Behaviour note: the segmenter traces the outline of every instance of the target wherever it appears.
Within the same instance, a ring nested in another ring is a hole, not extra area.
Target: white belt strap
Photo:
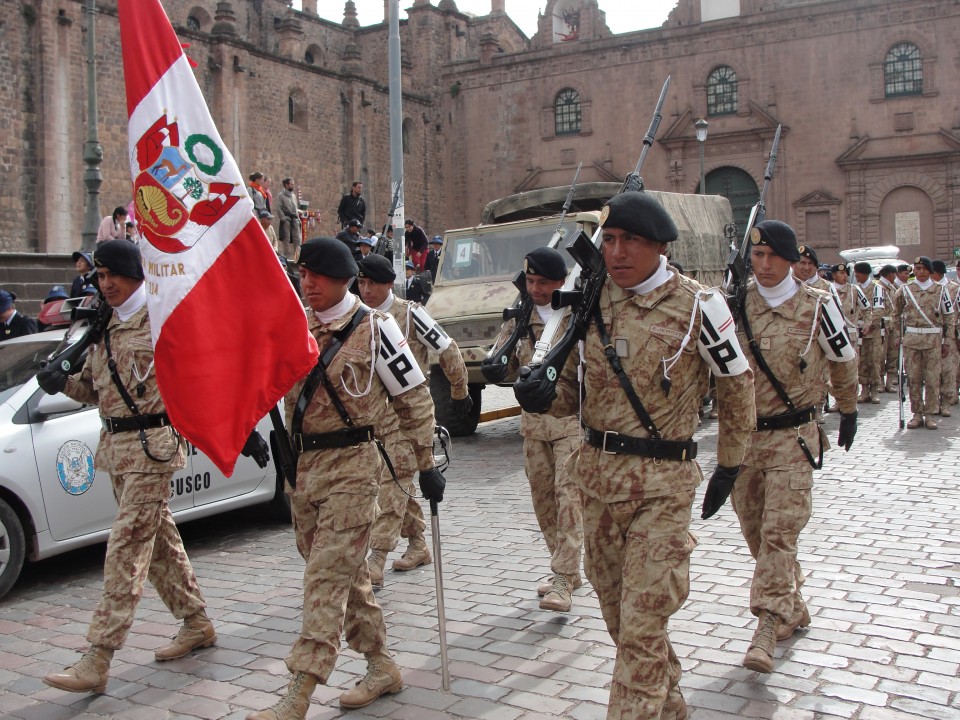
[[[905,330],[906,333],[919,334],[940,334],[941,331],[940,328],[931,328],[911,327],[907,326]]]

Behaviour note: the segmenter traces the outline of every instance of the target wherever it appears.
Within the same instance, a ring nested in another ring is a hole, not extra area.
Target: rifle
[[[505,322],[510,319],[516,319],[514,330],[501,346],[490,350],[481,365],[481,372],[490,383],[501,383],[506,379],[509,361],[520,339],[527,331],[534,304],[532,298],[527,294],[525,273],[521,270],[514,277],[512,282],[519,292],[519,296],[512,307],[503,309],[503,318]],[[578,167],[564,203],[558,224],[548,244],[549,247],[555,247],[563,235],[563,223],[572,203],[576,189],[576,185],[582,166],[582,161]]]
[[[904,334],[904,321],[902,315],[899,324],[899,335],[900,341],[898,349],[898,361],[897,365],[898,369],[897,376],[899,417],[899,427],[902,431],[905,427],[905,417],[904,410],[905,394],[903,338]]]
[[[749,275],[749,255],[751,244],[751,232],[757,223],[762,222],[765,218],[765,198],[774,172],[781,134],[781,126],[778,124],[764,176],[764,182],[758,201],[751,210],[742,242],[739,248],[731,242],[731,252],[727,263],[728,269],[724,285],[727,295],[727,302],[733,317],[737,318],[745,300]]]
[[[514,385],[515,394],[521,407],[527,412],[541,413],[549,409],[556,395],[556,384],[569,355],[580,340],[585,337],[589,324],[597,309],[601,292],[607,277],[605,262],[599,248],[603,231],[599,225],[591,240],[581,231],[566,248],[577,263],[567,278],[563,288],[554,291],[551,304],[555,311],[570,306],[572,310],[569,324],[561,339],[555,341],[564,313],[555,312],[546,326],[529,365],[520,369],[520,374]],[[648,131],[643,139],[641,154],[633,172],[627,175],[618,194],[630,191],[644,191],[644,185],[640,172],[649,149],[654,142],[670,81],[669,75],[663,85]]]
[[[91,305],[84,307],[75,307],[71,309],[72,325],[65,335],[63,340],[45,361],[40,364],[44,367],[54,365],[68,375],[79,371],[84,363],[89,347],[99,341],[113,314],[113,309],[106,301],[99,288],[95,269],[90,271],[86,279],[97,288],[97,293]],[[76,330],[84,330],[79,337],[75,337]]]
[[[275,405],[269,412],[274,430],[270,435],[270,443],[274,456],[278,461],[279,471],[291,488],[296,488],[297,462],[297,456],[293,449],[290,437],[279,409],[279,405]]]

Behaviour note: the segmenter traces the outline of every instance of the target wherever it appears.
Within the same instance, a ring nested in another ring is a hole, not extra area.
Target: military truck
[[[438,366],[432,366],[430,383],[438,422],[448,428],[452,435],[469,435],[476,430],[482,407],[482,392],[486,382],[479,368],[496,338],[503,322],[503,310],[517,301],[517,291],[511,282],[526,254],[536,247],[552,244],[562,251],[570,268],[574,260],[563,250],[581,229],[591,238],[598,226],[601,205],[620,190],[620,183],[596,183],[579,184],[571,209],[563,220],[559,240],[552,243],[569,187],[546,188],[493,201],[486,206],[479,226],[446,231],[435,286],[427,309],[459,346],[468,370],[473,409],[469,418],[457,417],[451,407],[448,382]],[[720,283],[729,253],[730,242],[723,230],[733,222],[730,204],[724,196],[688,195],[650,191],[665,207],[678,226],[679,240],[670,246],[671,258],[682,265],[685,273],[708,286]]]

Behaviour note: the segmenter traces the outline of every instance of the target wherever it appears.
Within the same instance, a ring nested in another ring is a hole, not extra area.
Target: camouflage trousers
[[[164,604],[178,620],[199,612],[205,608],[205,602],[167,502],[170,491],[171,473],[129,473],[111,475],[114,496],[118,504],[118,511],[110,532],[104,566],[104,589],[86,636],[91,644],[116,650],[123,646],[131,626],[147,579],[153,585]]]
[[[318,502],[311,502],[294,492],[290,497],[297,548],[306,561],[303,580],[303,622],[300,636],[295,642],[285,662],[292,673],[303,671],[315,676],[324,684],[335,666],[343,635],[351,648],[360,653],[370,653],[385,647],[387,638],[383,614],[374,597],[366,560],[377,503],[375,496],[348,494],[329,495]]]
[[[523,446],[525,471],[529,482],[534,510],[548,550],[551,555],[551,569],[553,573],[580,577],[581,556],[583,544],[583,528],[580,487],[564,465],[580,444],[579,437],[575,435],[552,441],[541,440],[525,437]]]
[[[859,349],[860,353],[858,371],[860,384],[864,386],[871,386],[879,388],[882,382],[882,377],[884,360],[883,353],[883,338],[879,334],[871,337],[863,338]]]
[[[396,482],[384,462],[381,467],[378,501],[379,514],[372,530],[370,547],[388,553],[396,548],[404,528],[410,502],[420,511],[420,505],[416,500],[416,491],[414,485],[414,475],[416,471],[416,461],[410,444],[398,431],[396,440],[391,441],[392,436],[387,437],[386,447],[397,477]],[[421,526],[419,534],[422,538],[425,525]],[[422,525],[423,516],[421,510],[419,516]]]
[[[940,403],[941,361],[941,350],[938,346],[924,349],[905,347],[903,349],[910,403],[912,414],[934,415],[939,409]]]
[[[899,358],[900,338],[898,328],[885,329],[884,344],[884,372],[888,379],[887,382],[890,383],[889,378],[897,378],[899,370]]]
[[[960,369],[960,350],[958,350],[958,339],[949,336],[944,342],[941,352],[941,397],[950,404],[955,403],[958,398],[958,369]]]
[[[688,530],[694,493],[693,488],[672,494],[643,500],[606,503],[587,495],[583,495],[583,521],[586,553],[585,571],[598,596],[605,623],[617,649],[607,715],[608,720],[659,719],[668,692],[679,683],[681,667],[667,635],[668,620],[682,605],[689,593],[689,559],[696,542]]]
[[[747,466],[742,467],[731,495],[732,505],[738,517],[743,536],[756,563],[751,586],[750,609],[755,616],[764,610],[775,614],[784,620],[792,620],[798,602],[803,602],[799,591],[805,579],[797,559],[797,545],[799,536],[811,516],[813,476],[811,466],[805,461],[775,468],[763,469]]]

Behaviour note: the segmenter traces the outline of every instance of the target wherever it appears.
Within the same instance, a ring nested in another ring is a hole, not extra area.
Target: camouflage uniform
[[[829,445],[818,424],[810,420],[799,427],[754,431],[731,497],[747,546],[756,562],[751,588],[750,607],[754,616],[766,611],[779,617],[783,623],[792,621],[805,610],[800,592],[804,577],[797,559],[797,539],[810,517],[812,506],[813,469],[798,441],[801,437],[814,458]],[[856,413],[857,367],[854,359],[843,362],[837,356],[828,357],[817,338],[821,302],[832,302],[824,294],[802,283],[794,296],[773,309],[759,293],[753,280],[748,287],[745,308],[753,336],[766,363],[798,409],[813,408],[823,395],[823,378],[828,374],[841,413]],[[766,375],[758,370],[753,353],[747,354],[755,373],[756,412],[759,421],[788,411]],[[737,332],[742,344],[748,344],[742,328]],[[849,350],[853,340],[846,334],[842,337]]]
[[[523,411],[521,415],[520,433],[523,437],[524,466],[530,487],[533,507],[551,559],[552,573],[567,576],[573,585],[579,585],[583,537],[582,506],[579,487],[567,468],[566,462],[580,444],[578,419],[576,415],[560,417]],[[545,324],[535,309],[531,314],[528,335],[518,343],[515,353],[508,365],[508,374],[514,374],[521,365],[528,365],[533,355],[535,341],[541,337]],[[509,320],[502,328],[494,347],[499,347],[513,332],[516,320]],[[559,326],[558,335],[563,333],[569,321],[569,315]]]
[[[693,460],[670,460],[604,451],[585,440],[572,460],[583,495],[583,521],[586,555],[585,572],[597,593],[607,628],[617,647],[607,718],[659,718],[669,695],[677,694],[681,668],[667,636],[668,619],[679,609],[689,593],[689,557],[696,543],[689,531],[692,501],[703,474]],[[690,327],[695,297],[702,287],[694,281],[671,272],[670,280],[645,295],[635,295],[608,280],[600,299],[600,312],[629,380],[665,440],[689,440],[697,428],[699,397],[710,367],[697,348],[703,321],[698,314]],[[598,333],[592,325],[585,341],[585,392],[582,416],[588,431],[644,438],[651,437],[632,408],[604,354]],[[730,467],[740,466],[747,439],[755,423],[752,371],[747,370],[735,376],[718,376],[719,418],[718,463]],[[558,396],[549,412],[560,417],[575,412],[579,404],[578,386],[568,363],[558,384]],[[682,349],[670,373],[672,386],[666,395],[662,388],[663,359],[675,356],[687,331],[692,329],[693,340]]]
[[[912,280],[897,291],[892,300],[894,321],[899,322],[902,316],[904,327],[902,342],[911,409],[915,420],[922,415],[930,417],[938,412],[940,403],[941,355],[944,336],[952,333],[954,326],[954,314],[950,300],[948,313],[945,301],[946,290],[933,280],[927,290],[923,290]]]
[[[411,444],[400,431],[400,425],[395,413],[387,413],[385,426],[377,430],[383,434],[383,442],[394,467],[397,478],[396,483],[386,467],[381,471],[378,503],[380,514],[374,526],[370,545],[372,549],[388,553],[396,548],[399,538],[423,538],[426,525],[422,509],[415,492],[413,481],[417,468]],[[419,322],[411,311],[415,303],[394,297],[392,305],[385,311],[394,317],[403,332],[411,351],[424,375],[429,378],[429,351],[438,349],[435,333],[442,333],[443,339],[447,338],[441,327],[435,322],[429,327]],[[468,395],[467,370],[456,342],[450,339],[450,344],[439,355],[439,364],[451,387],[451,397],[458,401]]]
[[[946,331],[941,356],[942,360],[941,379],[941,408],[945,405],[956,405],[958,401],[957,384],[960,367],[960,349],[958,345],[956,314],[956,308],[954,305],[954,319],[952,329]],[[944,278],[941,282],[953,304],[960,288],[960,284]]]
[[[365,560],[376,515],[381,460],[375,443],[367,442],[348,447],[306,451],[298,455],[296,488],[290,494],[298,550],[305,560],[303,627],[285,662],[292,673],[305,672],[325,683],[334,666],[340,648],[341,630],[351,649],[366,654],[378,652],[386,646],[386,631],[382,613],[374,598]],[[352,333],[331,361],[327,374],[355,427],[382,427],[389,410],[381,368],[372,364],[371,341],[375,342],[378,354],[384,353],[378,321],[394,322],[387,316],[372,312]],[[428,389],[421,383],[393,397],[392,407],[402,430],[412,444],[419,469],[432,469],[433,412]],[[346,426],[327,393],[320,387],[307,407],[301,431],[306,435],[342,431]],[[311,312],[308,325],[322,350],[329,344],[333,333],[347,325],[361,302],[357,298],[347,314],[323,326]],[[304,381],[299,381],[285,397],[288,428]],[[410,356],[404,348],[398,352]]]
[[[148,578],[169,611],[179,620],[204,611],[205,602],[168,505],[172,472],[185,467],[185,452],[179,437],[170,426],[145,430],[147,445],[151,454],[160,461],[149,458],[145,453],[137,431],[101,432],[94,468],[109,473],[118,509],[109,537],[104,567],[104,590],[86,637],[92,645],[115,650],[122,647],[132,624],[145,582]],[[114,314],[108,326],[112,353],[122,382],[144,415],[165,413],[152,368],[153,350],[147,307],[143,307],[124,323]],[[133,416],[116,388],[109,370],[105,345],[103,340],[92,348],[80,373],[67,378],[65,394],[80,402],[98,405],[101,417],[122,418]],[[141,381],[142,377],[143,396],[136,390]]]
[[[882,287],[885,293],[885,305],[882,319],[883,353],[881,361],[881,375],[885,377],[885,382],[882,389],[886,392],[897,392],[899,369],[900,330],[899,324],[894,322],[892,299],[897,289],[894,284],[881,277],[877,279],[877,283]]]
[[[872,279],[865,288],[861,286],[860,302],[861,306],[859,332],[860,336],[859,381],[871,401],[876,399],[882,385],[882,378],[884,357],[882,322],[887,313],[887,297],[882,285]]]

